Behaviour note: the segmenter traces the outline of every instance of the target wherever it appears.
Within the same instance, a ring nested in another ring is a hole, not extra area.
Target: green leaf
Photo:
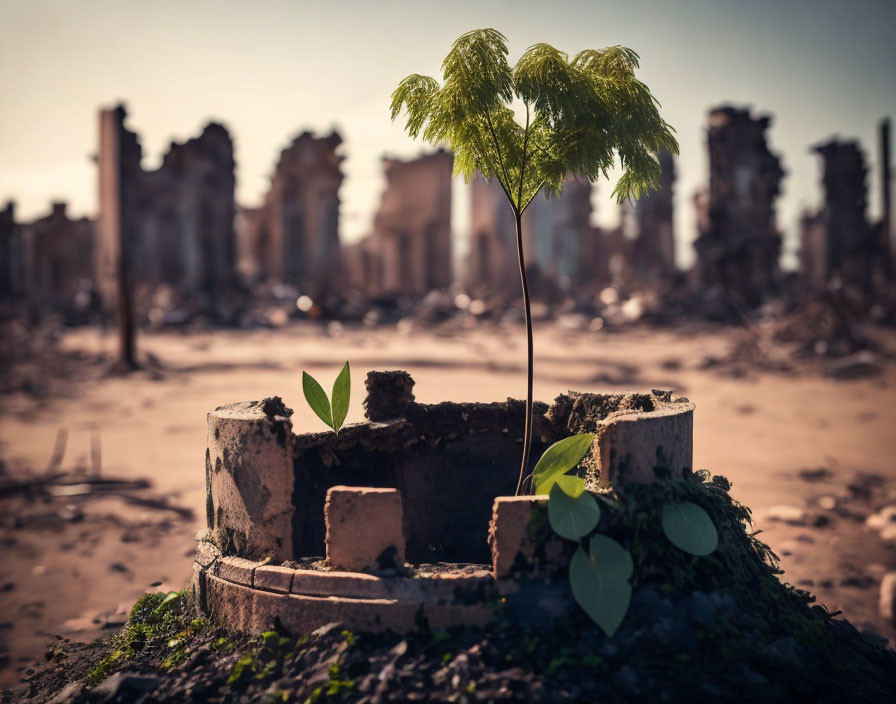
[[[555,443],[546,450],[537,463],[533,471],[533,477],[536,494],[549,494],[553,485],[558,478],[576,466],[585,455],[591,446],[595,435],[589,433],[585,433],[566,438]]]
[[[158,605],[154,611],[157,613],[171,608],[172,604],[180,595],[179,592],[171,591],[166,596],[162,602]]]
[[[565,494],[574,499],[582,495],[585,489],[585,483],[583,479],[575,475],[563,475],[557,478],[555,486],[559,486]]]
[[[594,497],[589,493],[581,493],[575,498],[568,496],[559,481],[552,486],[548,507],[548,516],[551,527],[561,537],[571,540],[578,540],[592,531],[598,524],[600,517],[600,509]],[[564,477],[560,479],[577,479],[582,480],[576,477]]]
[[[667,538],[678,548],[693,555],[704,556],[713,552],[718,545],[718,534],[716,528],[709,515],[699,506],[691,502],[682,502],[664,505],[661,518],[662,528]]]
[[[337,433],[342,426],[348,411],[350,395],[350,373],[349,362],[347,361],[334,383],[332,394],[332,419],[334,429]]]
[[[628,581],[633,571],[633,564],[630,554],[619,544],[606,536],[596,535],[591,538],[588,554],[581,548],[577,549],[570,563],[569,572],[570,583],[575,599],[587,614],[603,629],[607,636],[612,636],[622,622],[629,606],[632,589]]]
[[[330,405],[325,392],[317,381],[303,370],[302,385],[305,398],[311,408],[325,424],[332,428],[333,424],[331,417]]]

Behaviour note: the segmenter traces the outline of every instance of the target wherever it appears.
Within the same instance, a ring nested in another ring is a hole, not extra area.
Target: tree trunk
[[[528,466],[532,440],[533,424],[533,369],[534,365],[533,352],[533,334],[528,283],[527,279],[523,247],[521,213],[516,211],[515,216],[519,267],[523,294],[527,336],[527,396],[522,458],[519,478],[515,494],[519,496]]]

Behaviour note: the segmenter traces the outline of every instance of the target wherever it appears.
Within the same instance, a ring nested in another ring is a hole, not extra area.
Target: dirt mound
[[[62,642],[47,653],[47,663],[29,677],[19,690],[2,695],[5,702],[292,702],[523,701],[527,702],[622,701],[774,701],[873,702],[888,700],[896,689],[896,653],[814,604],[810,594],[779,582],[776,558],[748,529],[749,510],[731,500],[726,479],[699,472],[690,481],[662,483],[607,496],[617,507],[608,513],[606,532],[629,545],[636,564],[633,600],[623,624],[611,639],[585,618],[556,620],[534,608],[528,622],[498,616],[488,628],[431,632],[425,623],[407,636],[353,634],[334,624],[307,635],[287,633],[276,623],[259,636],[234,635],[199,618],[185,593],[145,595],[135,606],[124,629],[114,637],[85,648]],[[659,503],[677,498],[698,501],[713,518],[720,536],[719,548],[712,556],[695,560],[669,547],[654,519]]]

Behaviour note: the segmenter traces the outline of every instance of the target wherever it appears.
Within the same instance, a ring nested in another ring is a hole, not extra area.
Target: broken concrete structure
[[[879,125],[880,184],[881,192],[881,212],[880,235],[881,260],[882,268],[881,274],[884,281],[891,281],[896,270],[896,262],[893,257],[896,252],[892,241],[893,231],[892,184],[891,176],[890,123],[889,118],[884,118]]]
[[[358,572],[402,567],[405,562],[405,545],[401,497],[397,489],[383,488],[334,486],[327,491],[325,505],[326,527],[326,560],[334,569]]]
[[[15,216],[15,203],[9,202],[0,214],[0,299],[24,299],[32,309],[50,309],[65,312],[86,312],[94,301],[94,261],[95,223],[87,218],[71,219],[67,213],[66,202],[53,202],[49,213],[30,222],[17,222]]]
[[[867,291],[872,289],[875,269],[881,256],[880,240],[867,220],[867,169],[864,156],[857,142],[845,142],[834,139],[813,147],[812,151],[819,154],[823,159],[822,180],[824,191],[823,207],[815,214],[805,214],[801,220],[801,254],[802,272],[805,278],[814,285],[822,285],[835,276],[846,284]]]
[[[240,215],[240,248],[243,272],[255,278],[294,285],[302,291],[317,296],[330,286],[339,285],[340,259],[339,220],[339,191],[343,178],[341,170],[342,157],[336,150],[343,141],[336,131],[325,137],[316,137],[307,131],[300,134],[281,153],[268,190],[260,207],[243,209]]]
[[[650,290],[659,290],[673,278],[677,271],[675,263],[674,210],[673,206],[674,194],[675,167],[673,155],[663,149],[658,156],[662,172],[659,189],[641,196],[635,205],[636,237],[631,247],[630,267],[634,282]]]
[[[778,287],[780,276],[779,261],[782,238],[775,224],[775,203],[784,174],[779,157],[769,150],[765,133],[772,121],[769,116],[753,117],[749,110],[723,106],[710,111],[708,125],[709,187],[705,218],[697,218],[701,226],[694,244],[697,255],[694,271],[695,286],[702,295],[716,301],[720,312],[730,315],[755,308]]]
[[[18,298],[24,295],[25,289],[25,267],[26,258],[21,229],[15,218],[15,203],[9,200],[0,214],[0,300]]]
[[[141,167],[142,151],[137,135],[125,127],[126,112],[123,106],[99,112],[99,207],[95,269],[97,284],[106,302],[117,300],[117,274],[124,265],[133,286],[152,286],[168,284],[184,295],[209,299],[235,282],[234,190],[234,166],[232,141],[226,128],[213,122],[206,126],[200,136],[182,144],[172,143],[159,168],[148,172]]]
[[[519,531],[519,511],[501,509],[516,485],[525,405],[521,402],[422,405],[410,400],[402,416],[346,426],[338,433],[293,434],[289,409],[278,399],[220,407],[209,415],[209,451],[206,458],[208,531],[202,534],[194,572],[194,589],[202,609],[241,630],[265,630],[275,616],[288,628],[305,631],[336,619],[361,630],[410,630],[422,615],[434,625],[483,624],[492,617],[486,602],[515,587],[505,583],[524,564],[539,572],[551,567],[534,562]],[[685,477],[691,470],[693,404],[664,391],[642,394],[570,394],[561,396],[550,406],[536,403],[534,457],[558,439],[589,430],[597,436],[579,471],[590,488],[610,480],[615,486]],[[523,499],[525,519],[546,497]],[[482,567],[459,569],[449,564],[432,569],[435,562],[472,563]],[[376,382],[379,374],[371,373],[370,393],[393,386]],[[382,409],[391,405],[374,400],[368,407]]]
[[[53,202],[50,214],[21,226],[21,235],[25,249],[25,273],[24,290],[30,304],[40,307],[63,309],[87,306],[93,287],[94,241],[94,222],[87,218],[72,219],[68,217],[65,202]]]
[[[607,282],[607,253],[603,240],[603,231],[590,225],[592,185],[581,179],[568,179],[559,198],[540,193],[527,208],[522,217],[523,243],[527,269],[561,289],[590,285],[596,286]],[[520,283],[515,223],[512,211],[499,183],[476,176],[471,183],[471,237],[466,269],[463,282],[468,289],[476,293],[512,291],[515,296]]]
[[[517,256],[515,222],[510,205],[499,183],[493,179],[488,181],[477,174],[471,179],[470,188],[471,222],[469,251],[462,281],[467,289],[474,292],[497,291],[517,291],[520,285],[520,278]]]
[[[352,285],[369,296],[378,297],[404,296],[418,298],[433,290],[446,289],[452,283],[451,187],[452,183],[453,156],[442,149],[412,160],[383,159],[386,186],[374,222],[372,235],[346,251],[346,264]]]
[[[182,143],[172,142],[158,170],[145,172],[143,179],[144,218],[142,243],[155,251],[146,252],[148,263],[140,279],[152,283],[169,283],[184,293],[212,295],[230,289],[235,282],[234,194],[235,186],[233,144],[227,129],[218,123],[208,123],[199,136]]]

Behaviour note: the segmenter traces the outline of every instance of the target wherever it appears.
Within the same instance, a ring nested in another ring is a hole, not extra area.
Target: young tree
[[[672,128],[660,117],[658,101],[635,75],[639,56],[630,49],[618,46],[580,52],[572,58],[548,44],[534,44],[522,55],[513,70],[508,63],[506,38],[493,28],[470,31],[456,40],[442,65],[443,85],[431,77],[414,74],[404,79],[392,95],[392,120],[404,110],[408,134],[434,144],[446,144],[454,153],[455,170],[468,180],[475,171],[499,182],[515,216],[518,260],[524,302],[528,350],[526,415],[522,461],[516,493],[520,492],[530,455],[533,417],[533,337],[522,233],[522,214],[542,189],[559,196],[567,176],[593,180],[606,177],[617,156],[623,172],[613,192],[619,201],[659,187],[660,166],[655,154],[661,149],[678,152]],[[526,114],[524,125],[516,121],[513,107]]]

